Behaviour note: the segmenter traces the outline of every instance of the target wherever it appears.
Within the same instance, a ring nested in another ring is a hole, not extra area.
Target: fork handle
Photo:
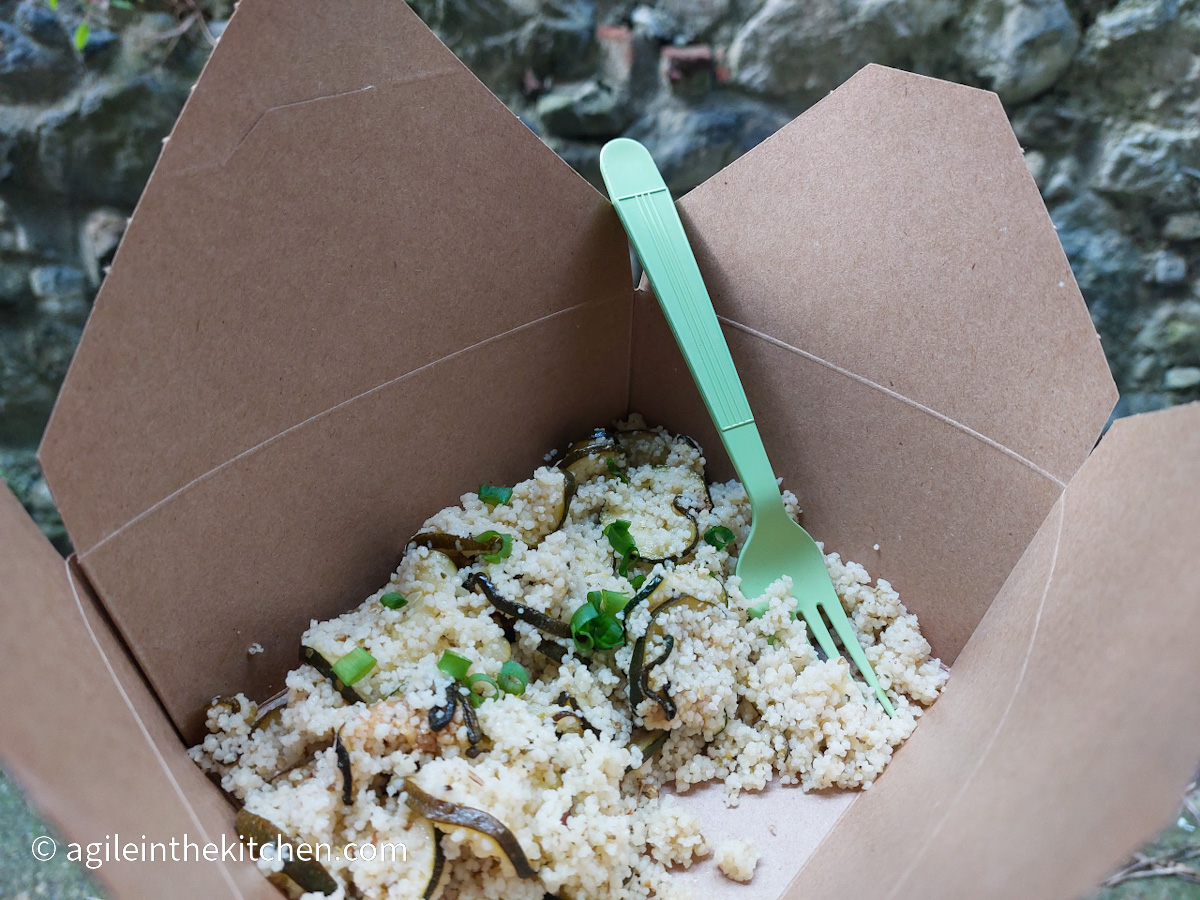
[[[772,504],[782,505],[777,485],[739,377],[682,224],[668,190],[649,152],[637,141],[616,138],[605,145],[600,158],[601,169],[612,202],[632,242],[703,399],[755,508],[765,510]]]

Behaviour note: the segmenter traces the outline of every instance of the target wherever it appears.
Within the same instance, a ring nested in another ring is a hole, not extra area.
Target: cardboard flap
[[[0,486],[0,656],[5,662],[7,687],[0,702],[0,759],[44,817],[55,825],[62,840],[56,852],[66,857],[73,841],[85,863],[91,855],[93,874],[122,898],[184,897],[199,900],[276,897],[276,893],[249,863],[197,861],[198,851],[189,849],[189,861],[117,861],[112,858],[112,844],[152,842],[191,841],[197,846],[238,840],[229,828],[228,807],[185,754],[172,728],[88,594],[7,489]]]
[[[1103,353],[1055,231],[995,94],[870,65],[798,119],[682,199],[678,206],[778,474],[797,492],[813,535],[897,585],[943,659],[954,659],[1059,493],[1092,447],[1117,397]],[[723,453],[651,295],[636,303],[631,406],[658,421],[695,432],[722,471]]]
[[[171,136],[128,229],[62,391],[40,453],[50,484],[81,557],[135,517],[213,468],[350,398],[493,337],[583,304],[629,295],[626,241],[609,203],[545,146],[461,65],[405,4],[383,0],[249,0],[240,4]]]
[[[1200,557],[1196,552],[1200,515],[1200,403],[1117,422],[1056,504],[959,659],[946,690],[875,787],[853,805],[794,883],[788,896],[1051,898],[1080,896],[1169,819],[1195,770],[1200,742],[1199,661],[1195,644],[1200,628]]]
[[[41,449],[41,459],[86,573],[177,726],[194,739],[204,703],[215,694],[243,689],[261,699],[279,689],[308,621],[341,613],[378,587],[423,519],[486,479],[502,485],[528,475],[550,447],[626,410],[631,296],[627,243],[611,205],[551,152],[462,66],[403,3],[380,0],[244,0],[221,39],[148,185],[88,324]]]

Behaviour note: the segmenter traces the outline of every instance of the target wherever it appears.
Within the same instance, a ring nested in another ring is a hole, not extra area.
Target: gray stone
[[[589,0],[495,0],[486,4],[473,0],[415,0],[412,5],[423,18],[488,87],[504,99],[512,101],[519,97],[524,73],[529,72],[538,79],[580,80],[589,76],[594,53],[595,4]]]
[[[1140,122],[1111,132],[1100,147],[1099,157],[1092,183],[1097,190],[1149,202],[1156,208],[1173,211],[1194,206],[1200,199],[1200,125],[1194,124],[1179,128],[1165,127],[1147,122]]]
[[[1170,215],[1164,224],[1163,235],[1165,239],[1183,241],[1200,240],[1200,211]]]
[[[103,208],[92,211],[87,217],[81,229],[79,238],[80,256],[91,284],[95,287],[100,284],[103,267],[114,254],[127,225],[128,217],[119,210],[108,208]]]
[[[1175,401],[1170,394],[1154,392],[1132,392],[1127,394],[1123,393],[1118,400],[1109,421],[1109,425],[1114,420],[1125,416],[1157,411],[1168,408],[1173,405]]]
[[[1135,304],[1144,269],[1143,259],[1128,237],[1128,227],[1116,209],[1094,194],[1085,192],[1074,199],[1056,207],[1050,212],[1082,293],[1098,320]]]
[[[73,267],[57,265],[35,267],[30,273],[29,278],[31,292],[36,299],[38,312],[47,318],[77,325],[84,325],[90,310],[91,291],[83,272]]]
[[[713,93],[698,104],[686,104],[672,99],[664,101],[650,110],[631,127],[626,135],[644,143],[652,154],[673,194],[679,196],[702,182],[786,124],[788,117],[772,106],[733,94]]]
[[[161,148],[162,137],[168,133],[187,96],[187,83],[162,71],[142,74],[127,82],[105,80],[84,92],[72,106],[51,111],[42,120],[39,130],[38,159],[44,180],[55,190],[73,197],[76,201],[89,200],[131,207],[138,199]]]
[[[1083,177],[1082,167],[1078,159],[1072,156],[1065,156],[1052,169],[1046,179],[1043,195],[1048,200],[1062,201],[1072,197],[1078,192],[1079,184]]]
[[[1115,44],[1158,31],[1176,20],[1180,10],[1180,0],[1124,0],[1112,8],[1097,15],[1086,35],[1081,53],[1086,56],[1101,55]]]
[[[691,42],[706,38],[714,28],[731,14],[733,5],[731,0],[659,0],[657,7],[671,17],[678,23],[679,32],[685,41]]]
[[[594,80],[567,85],[552,89],[538,100],[536,110],[543,127],[549,133],[568,138],[605,138],[619,135],[632,122],[632,112],[625,96],[607,85]]]
[[[1163,380],[1163,387],[1169,390],[1186,390],[1200,385],[1200,367],[1194,366],[1176,367],[1166,371]]]
[[[68,88],[79,71],[77,59],[68,51],[45,46],[36,42],[9,22],[0,22],[0,99],[16,103],[25,103],[54,98]]]
[[[959,24],[961,30],[957,50],[968,67],[1007,104],[1019,103],[1038,95],[1052,86],[1069,66],[1080,37],[1078,27],[1062,0],[979,0],[968,7]]]
[[[13,314],[26,313],[34,308],[34,298],[29,281],[30,263],[24,258],[0,262],[0,313]]]
[[[84,59],[89,65],[94,66],[106,64],[115,57],[120,46],[120,38],[113,32],[102,28],[98,28],[91,31],[81,52]]]
[[[1149,317],[1136,336],[1133,342],[1134,346],[1162,354],[1169,362],[1177,364],[1193,364],[1200,361],[1200,301],[1186,300],[1177,302],[1169,302],[1159,305]]]
[[[897,0],[770,0],[739,30],[730,49],[729,60],[734,81],[748,89],[782,99],[802,108],[818,100],[870,61],[887,64],[902,61],[905,55],[924,42],[952,17],[958,5],[950,0],[936,0],[918,4]]]
[[[1158,251],[1152,255],[1148,279],[1158,284],[1167,285],[1179,284],[1185,281],[1187,276],[1187,259],[1180,254],[1169,251]]]
[[[67,49],[71,47],[71,40],[55,11],[51,9],[45,0],[20,0],[13,20],[20,30],[37,42],[46,46]]]

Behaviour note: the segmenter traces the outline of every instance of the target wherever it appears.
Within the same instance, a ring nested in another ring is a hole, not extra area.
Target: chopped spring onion
[[[631,579],[631,585],[635,591],[639,591],[644,583],[646,578],[646,574],[640,574]]]
[[[769,601],[763,601],[752,606],[747,609],[747,615],[749,619],[754,619],[761,618],[769,609],[770,605]]]
[[[437,662],[437,668],[446,675],[456,681],[464,681],[472,664],[471,660],[452,650],[445,650]]]
[[[511,659],[503,663],[497,679],[498,687],[506,693],[519,696],[523,694],[529,682],[529,675],[527,670],[519,663]]]
[[[500,548],[491,553],[482,553],[482,559],[489,563],[498,563],[511,556],[513,539],[511,534],[503,534],[493,530],[489,530],[477,536],[476,540],[482,543],[500,541]]]
[[[397,592],[388,592],[381,596],[379,602],[386,608],[393,610],[397,610],[407,605],[407,599],[401,594]]]
[[[734,540],[734,533],[727,527],[718,525],[711,528],[706,531],[703,537],[705,542],[718,549],[722,549]]]
[[[344,685],[351,686],[367,675],[376,666],[376,660],[370,653],[360,647],[356,647],[336,661],[331,667],[334,674]]]
[[[478,491],[479,499],[490,507],[494,507],[497,505],[505,505],[510,503],[513,492],[512,487],[505,487],[480,484]]]
[[[610,615],[614,615],[624,609],[630,601],[630,597],[620,592],[606,590],[589,592],[587,596],[588,602],[595,606],[603,613]]]
[[[618,519],[605,526],[603,532],[615,552],[621,559],[618,571],[623,578],[627,576],[631,562],[639,557],[635,541],[629,532],[631,521]]]
[[[495,699],[500,695],[500,688],[496,680],[483,673],[477,673],[466,678],[466,684],[470,690],[469,698],[472,705],[477,708],[486,700]],[[475,690],[475,685],[482,683],[491,688],[490,693],[482,694]]]
[[[576,610],[571,621],[571,631],[577,647],[584,653],[595,649],[605,650],[615,647],[624,642],[624,626],[617,616],[630,601],[629,597],[619,592],[605,590],[589,592],[586,603]]]
[[[606,461],[607,468],[610,474],[625,483],[629,485],[629,479],[615,458],[610,457]]]

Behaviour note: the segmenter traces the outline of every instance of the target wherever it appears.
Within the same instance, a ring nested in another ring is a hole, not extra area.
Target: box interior
[[[280,686],[308,621],[341,613],[382,583],[422,519],[483,481],[510,483],[528,474],[551,446],[633,409],[702,440],[715,476],[731,473],[652,296],[631,289],[625,241],[609,204],[547,149],[454,59],[405,5],[355,1],[353,12],[317,1],[243,0],[165,149],[100,295],[42,446],[42,462],[77,549],[82,579],[73,580],[37,541],[19,508],[0,506],[4,562],[32,573],[3,599],[6,621],[32,603],[58,610],[63,654],[96,689],[83,722],[103,722],[110,769],[142,784],[168,831],[204,808],[218,831],[220,799],[181,753],[211,695],[241,690],[265,698]],[[1012,883],[1087,886],[1099,876],[1098,857],[1164,816],[1189,771],[1178,756],[1200,739],[1200,721],[1176,713],[1187,682],[1177,678],[1139,712],[1140,747],[1172,744],[1147,766],[1126,740],[1083,761],[1065,749],[1111,728],[1120,705],[1187,663],[1156,652],[1157,635],[1197,612],[1175,601],[1144,610],[1136,622],[1121,601],[1141,582],[1137,552],[1175,558],[1194,523],[1178,492],[1200,475],[1175,457],[1196,446],[1196,408],[1119,427],[1064,503],[1059,496],[1087,456],[1116,396],[1093,327],[999,102],[990,94],[873,66],[679,203],[777,471],[799,496],[814,536],[894,583],[944,660],[957,662],[949,688],[875,789],[853,800],[774,789],[728,816],[711,790],[699,798],[721,830],[778,815],[781,835],[755,896],[783,888],[813,852],[789,897],[816,886],[892,884],[895,897],[957,884],[998,838],[1021,864],[993,872],[980,895],[1004,896]],[[84,778],[67,743],[46,754],[78,698],[57,708],[19,701],[6,717],[19,727],[0,746],[21,781],[70,835],[109,829],[105,804],[119,803],[121,778],[91,779],[96,818],[75,821],[76,799],[51,777],[58,767]],[[1031,814],[1048,805],[1095,823],[1093,845],[1066,847],[1077,866],[1055,868],[1055,842],[1029,843]],[[234,866],[217,883],[176,886],[175,896],[258,896],[266,882]],[[100,870],[120,897],[153,896],[139,865]],[[1096,795],[1095,781],[1135,771],[1155,789]],[[6,657],[30,660],[37,645],[9,640]],[[1109,625],[1131,639],[1093,652]],[[1021,749],[1032,745],[1051,762],[1035,766]],[[1128,529],[1109,522],[1141,503]],[[1122,681],[1129,652],[1145,667]],[[1095,621],[1076,621],[1097,594]],[[39,635],[46,622],[12,619]],[[1085,689],[1102,684],[1109,705]]]

